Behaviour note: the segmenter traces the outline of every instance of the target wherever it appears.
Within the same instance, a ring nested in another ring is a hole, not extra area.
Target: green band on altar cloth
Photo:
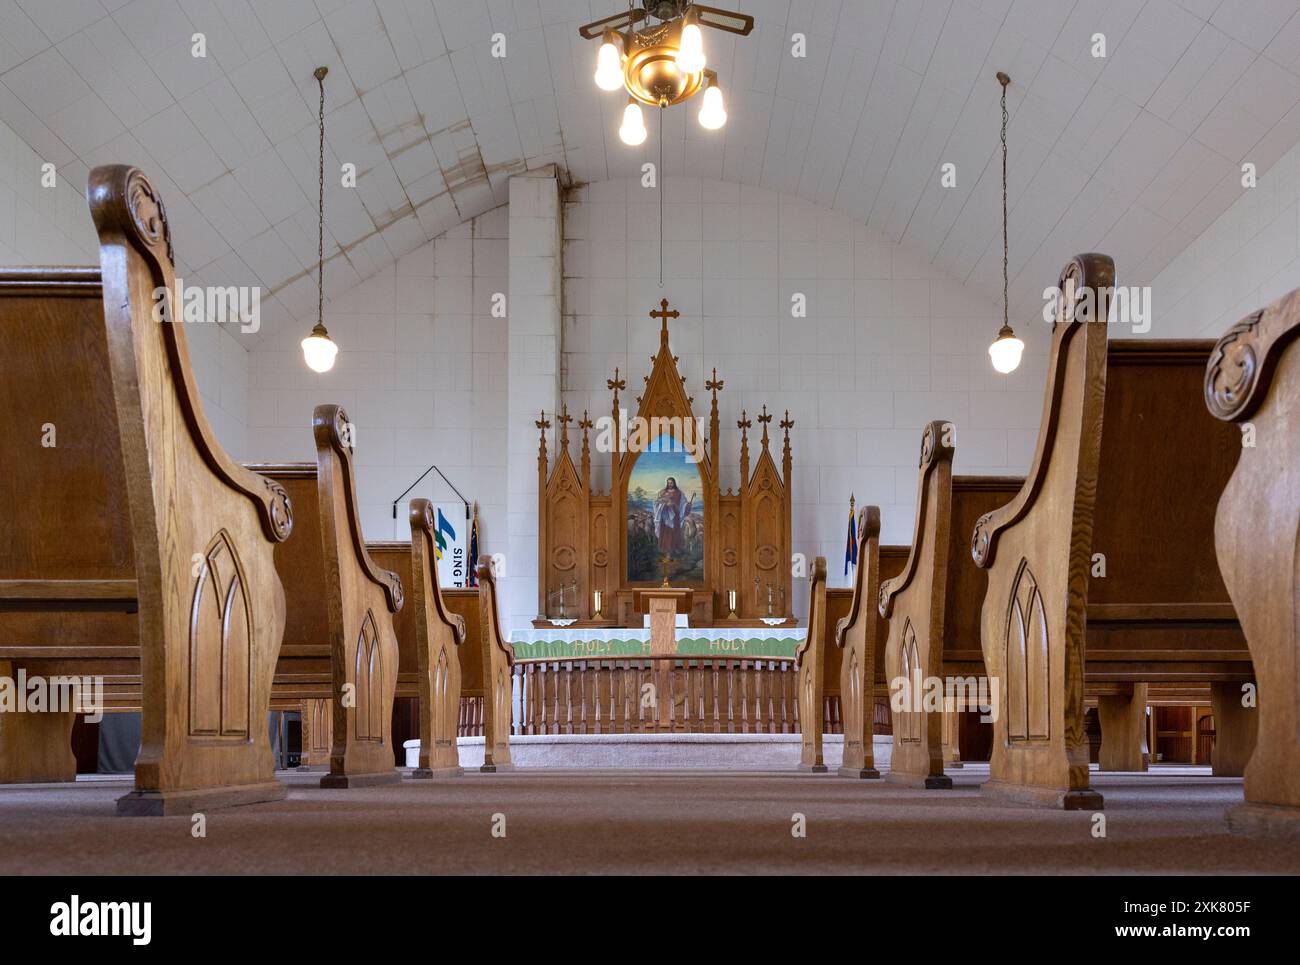
[[[517,659],[579,659],[595,657],[648,657],[650,653],[650,632],[648,628],[585,628],[571,629],[515,630],[509,636]],[[676,652],[684,656],[743,659],[755,659],[781,657],[792,658],[806,636],[806,627],[792,627],[776,629],[761,628],[755,629],[677,628]]]

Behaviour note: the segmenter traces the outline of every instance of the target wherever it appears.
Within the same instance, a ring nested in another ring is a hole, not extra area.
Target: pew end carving
[[[274,778],[272,754],[265,735],[272,676],[284,626],[285,601],[273,560],[273,547],[292,533],[292,509],[283,490],[235,463],[218,444],[202,410],[183,325],[175,311],[174,253],[168,220],[158,191],[140,170],[125,166],[106,166],[91,171],[87,193],[100,244],[102,301],[119,441],[132,523],[142,681],[142,742],[135,766],[135,790],[118,801],[119,813],[129,815],[191,814],[197,809],[283,799],[286,788]]]
[[[461,691],[460,648],[466,637],[465,621],[460,615],[451,612],[443,599],[437,571],[435,526],[432,504],[426,499],[413,499],[408,507],[411,536],[411,600],[418,665],[417,685],[420,709],[420,746],[419,767],[411,773],[413,778],[425,779],[440,775],[459,775],[464,772],[459,763],[457,741]]]
[[[1085,617],[1106,381],[1107,320],[1115,273],[1112,259],[1102,254],[1083,254],[1070,261],[1061,273],[1042,418],[1033,462],[1022,488],[1009,504],[980,518],[971,539],[974,561],[989,573],[981,621],[981,643],[988,676],[1003,681],[996,719],[989,781],[982,789],[985,794],[1064,808],[1099,810],[1103,797],[1089,786],[1089,749],[1084,729]],[[1091,298],[1092,315],[1079,310]]]
[[[827,568],[825,557],[817,556],[809,578],[808,630],[806,636],[796,651],[798,710],[801,739],[800,769],[816,773],[824,773],[828,770],[823,760],[824,698],[824,670]]]
[[[911,549],[902,573],[879,584],[878,614],[889,621],[885,663],[894,714],[892,757],[888,781],[933,789],[951,789],[953,780],[944,774],[943,745],[945,712],[927,712],[926,707],[931,680],[942,677],[949,546],[952,515],[952,424],[941,420],[929,423],[923,432],[920,451],[918,493]]]
[[[321,778],[321,788],[360,787],[400,782],[400,772],[395,769],[391,728],[399,652],[392,616],[403,607],[403,587],[397,574],[376,566],[365,547],[360,524],[353,463],[352,428],[344,410],[336,405],[319,405],[313,412],[313,429],[317,453],[322,552],[327,579],[326,606],[328,617],[333,693],[330,771]]]
[[[512,714],[514,649],[501,635],[496,580],[490,556],[482,555],[478,561],[476,570],[479,582],[479,618],[483,673],[484,709],[483,721],[484,735],[484,764],[480,767],[484,773],[512,769],[509,742]]]
[[[880,562],[880,509],[869,505],[860,510],[857,523],[858,566],[854,574],[853,592],[848,614],[838,620],[835,629],[835,645],[841,652],[840,692],[843,721],[843,756],[839,776],[863,779],[879,779],[880,773],[874,764],[873,738],[876,649],[876,641],[880,619],[876,605],[881,577]]]
[[[1217,343],[1207,366],[1204,382],[1205,404],[1216,419],[1240,424],[1244,444],[1236,468],[1220,498],[1215,519],[1215,546],[1219,567],[1246,637],[1258,684],[1257,737],[1244,774],[1245,803],[1228,812],[1229,828],[1240,833],[1260,832],[1291,837],[1300,836],[1300,347],[1300,292],[1296,290],[1233,326]],[[1217,693],[1216,719],[1226,704],[1243,700],[1238,694]]]

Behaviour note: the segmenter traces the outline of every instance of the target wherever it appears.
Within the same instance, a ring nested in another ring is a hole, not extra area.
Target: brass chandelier
[[[717,74],[706,66],[702,25],[744,36],[753,31],[754,17],[680,0],[650,0],[645,7],[630,7],[627,11],[579,27],[579,34],[585,39],[602,38],[594,79],[598,87],[609,92],[624,89],[629,96],[619,133],[620,139],[631,147],[645,142],[647,134],[641,105],[664,108],[683,102],[703,91],[704,95],[698,119],[702,127],[713,130],[723,126],[727,118]],[[636,27],[652,18],[659,22]]]

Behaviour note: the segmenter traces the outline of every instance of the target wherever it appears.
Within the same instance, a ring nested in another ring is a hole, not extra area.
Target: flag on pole
[[[857,542],[854,521],[854,512],[855,502],[854,495],[851,493],[848,521],[844,568],[844,576],[848,575],[850,566],[856,567],[858,560]]]
[[[477,561],[479,553],[479,533],[477,507],[476,502],[474,506],[470,540],[470,556],[468,572],[468,586],[478,586],[476,570]]]

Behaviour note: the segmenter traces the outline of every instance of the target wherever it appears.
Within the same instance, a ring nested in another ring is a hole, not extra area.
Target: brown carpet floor
[[[1219,779],[1184,769],[1158,767],[1143,775],[1094,774],[1094,784],[1106,796],[1106,838],[1092,837],[1092,815],[990,803],[977,788],[988,777],[986,764],[953,771],[953,791],[923,791],[821,775],[600,771],[521,772],[329,792],[315,785],[320,776],[287,772],[288,800],[208,813],[206,839],[192,838],[190,818],[119,818],[112,802],[131,787],[127,779],[83,779],[74,785],[0,786],[0,874],[49,873],[67,874],[662,873],[1300,873],[1300,842],[1229,835],[1223,815],[1242,799],[1241,779]],[[807,837],[792,837],[792,815],[806,816]],[[493,814],[505,815],[506,837],[492,837]]]

